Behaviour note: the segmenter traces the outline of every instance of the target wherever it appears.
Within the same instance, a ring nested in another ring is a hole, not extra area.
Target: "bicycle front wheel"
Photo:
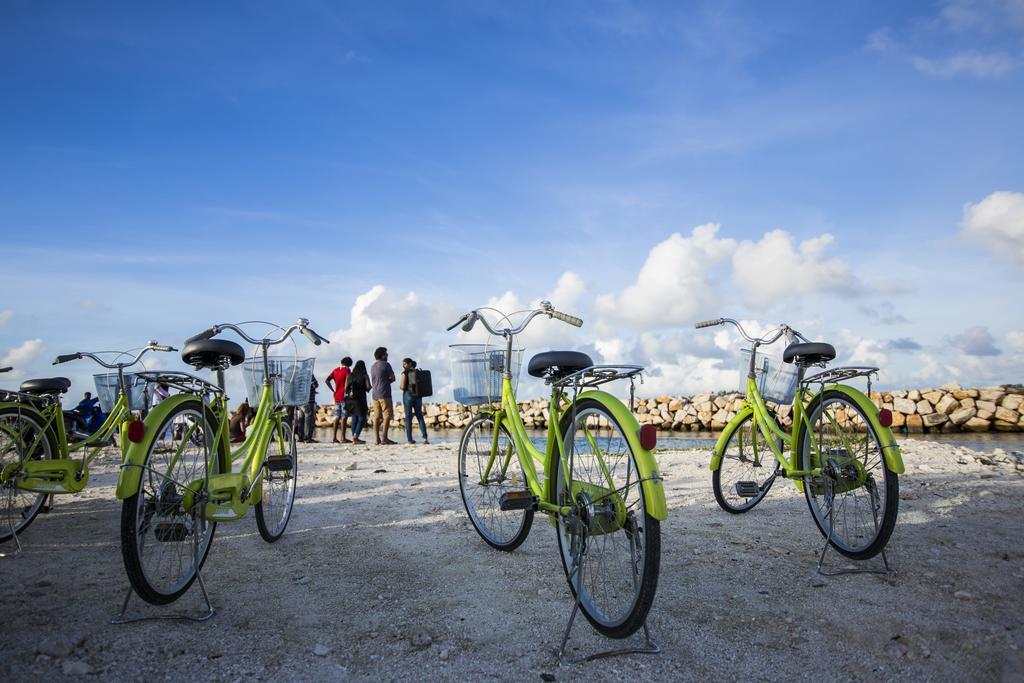
[[[534,515],[533,510],[500,510],[500,498],[504,493],[525,491],[527,487],[513,439],[504,426],[500,427],[495,442],[495,422],[492,415],[482,413],[467,425],[460,441],[458,461],[459,486],[464,506],[473,526],[484,541],[494,548],[511,552],[525,541],[531,528]]]
[[[152,443],[144,461],[137,491],[122,502],[122,554],[128,578],[137,594],[148,603],[160,605],[172,602],[185,593],[193,582],[207,557],[217,523],[207,521],[203,515],[205,483],[209,475],[226,470],[227,457],[216,438],[217,424],[215,416],[198,398],[180,403],[157,427],[157,437]]]
[[[578,597],[582,611],[594,628],[608,637],[626,638],[643,625],[655,597],[660,563],[660,522],[649,515],[634,452],[621,425],[603,404],[593,399],[583,398],[576,402],[575,420],[568,412],[562,424],[567,460],[553,463],[557,504],[573,506],[574,514],[557,519],[557,537],[564,570],[574,597]]]
[[[17,487],[17,479],[23,463],[30,460],[50,459],[54,457],[55,447],[50,436],[34,416],[15,407],[8,407],[0,410],[0,543],[6,542],[22,532],[33,522],[44,504],[48,494],[26,491]]]
[[[262,538],[270,544],[281,538],[290,519],[294,503],[297,479],[297,452],[295,436],[292,426],[287,420],[281,419],[275,427],[261,473],[262,479],[261,485],[262,493],[260,500],[255,507],[255,514],[257,527]]]
[[[712,473],[712,486],[716,500],[722,509],[734,514],[739,514],[750,510],[764,499],[775,480],[779,467],[778,460],[756,425],[753,414],[744,417],[728,439],[719,468]],[[781,448],[781,439],[775,443]]]
[[[866,414],[851,398],[842,392],[831,390],[818,395],[808,407],[810,430],[804,428],[801,443],[801,461],[804,470],[821,468],[821,475],[804,477],[804,493],[813,518],[820,531],[838,552],[853,559],[861,560],[873,557],[884,548],[895,526],[898,507],[898,475],[886,468],[879,438]]]

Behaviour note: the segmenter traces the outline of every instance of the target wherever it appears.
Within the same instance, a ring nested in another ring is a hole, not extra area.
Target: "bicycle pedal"
[[[760,492],[758,484],[753,481],[740,481],[735,483],[735,489],[738,496],[745,498],[751,498],[757,496]]]
[[[501,494],[499,501],[499,507],[502,511],[523,510],[537,510],[538,499],[528,491],[511,491]]]
[[[279,456],[275,457],[268,457],[265,462],[267,469],[274,472],[281,471],[287,471],[293,469],[293,462],[290,456]]]
[[[175,523],[164,522],[157,524],[154,530],[154,534],[158,541],[163,542],[179,542],[184,541],[187,537],[187,530],[184,524],[179,522]]]

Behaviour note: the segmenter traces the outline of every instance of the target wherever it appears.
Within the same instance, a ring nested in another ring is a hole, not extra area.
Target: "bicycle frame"
[[[33,452],[45,434],[49,434],[56,449],[53,459],[45,460],[31,460],[21,463],[17,488],[38,493],[78,493],[84,489],[88,481],[88,467],[104,448],[104,443],[118,430],[120,434],[120,447],[123,461],[128,451],[127,430],[131,412],[122,381],[117,401],[98,430],[81,441],[69,444],[64,423],[62,406],[58,399],[53,398],[39,409],[27,402],[11,401],[0,403],[0,408],[11,407],[30,415],[40,424],[41,430],[26,452]],[[70,458],[79,451],[85,451],[80,460]]]
[[[793,417],[793,428],[791,432],[782,428],[770,413],[759,391],[753,370],[756,354],[756,344],[751,355],[751,371],[748,376],[745,404],[722,433],[717,441],[710,465],[712,471],[719,469],[728,441],[747,415],[752,415],[757,428],[754,439],[759,432],[780,466],[780,475],[795,480],[798,488],[802,489],[802,479],[806,476],[820,476],[820,466],[807,470],[801,469],[798,460],[804,433],[812,430],[806,408],[817,396],[827,391],[836,391],[844,394],[861,408],[879,437],[882,455],[888,470],[901,475],[905,469],[898,447],[890,429],[881,425],[877,408],[864,393],[848,385],[834,384],[826,386],[817,395],[804,386],[804,368],[799,369],[797,390],[792,403]],[[811,440],[812,451],[811,456],[812,463],[822,463],[816,440]],[[776,440],[789,444],[790,460],[785,457]],[[825,412],[826,417],[837,429],[837,433],[842,434],[832,415]],[[755,463],[760,457],[760,451],[754,448]]]
[[[498,443],[503,424],[507,424],[531,493],[536,497],[538,510],[550,515],[568,515],[572,507],[558,504],[553,473],[560,463],[565,481],[572,481],[563,436],[560,431],[562,417],[571,405],[560,388],[554,387],[550,398],[546,446],[543,453],[532,444],[521,417],[512,384],[510,368],[512,340],[509,336],[502,387],[501,407],[493,411],[494,423],[491,451],[484,473],[485,479],[489,478],[493,468],[497,465],[504,476],[511,462],[512,452],[502,454],[499,462]],[[667,507],[662,482],[655,459],[639,442],[639,427],[631,412],[617,398],[606,392],[595,390],[581,392],[579,398],[590,398],[603,404],[619,422],[634,454],[643,492],[647,513],[659,521],[667,520]],[[595,453],[610,487],[614,487],[600,454],[600,449],[593,443]],[[538,475],[537,462],[545,477],[542,484]],[[587,438],[594,440],[588,431]]]

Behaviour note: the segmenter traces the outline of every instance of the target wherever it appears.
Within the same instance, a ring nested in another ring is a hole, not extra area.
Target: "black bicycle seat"
[[[795,343],[788,346],[785,350],[783,356],[783,361],[787,363],[794,363],[799,366],[808,366],[831,361],[836,357],[836,350],[832,345],[820,342],[812,342],[810,343]]]
[[[20,387],[20,392],[41,395],[55,393],[64,393],[70,388],[71,384],[69,379],[62,377],[54,377],[52,378],[46,378],[30,379],[23,382]]]
[[[573,351],[548,351],[536,355],[529,361],[528,372],[533,377],[542,377],[549,374],[555,379],[561,378],[578,371],[593,366],[593,360],[585,353]]]
[[[245,353],[242,347],[233,341],[220,339],[200,339],[186,344],[182,350],[181,355],[184,362],[194,367],[215,369],[222,366],[222,359],[227,359],[232,366],[242,363],[245,359]]]

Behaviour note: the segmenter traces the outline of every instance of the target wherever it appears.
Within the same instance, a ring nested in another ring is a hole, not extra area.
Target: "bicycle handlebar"
[[[785,334],[799,339],[806,342],[810,340],[785,323],[781,323],[778,329],[760,338],[753,337],[746,332],[739,322],[733,319],[725,318],[718,318],[718,319],[703,321],[695,324],[695,328],[698,329],[720,325],[728,323],[734,325],[744,339],[753,344],[760,345],[769,345],[775,342]]]
[[[517,327],[496,329],[479,313],[480,309],[474,309],[461,317],[446,330],[450,331],[462,323],[462,330],[468,332],[474,327],[476,322],[480,321],[491,334],[498,336],[513,336],[522,332],[533,319],[539,315],[545,315],[551,318],[556,319],[579,328],[584,324],[581,318],[557,311],[552,306],[549,301],[541,301],[541,308],[530,311],[526,318]]]
[[[264,346],[272,346],[285,342],[297,329],[316,346],[322,343],[331,343],[328,339],[320,335],[310,327],[308,319],[300,318],[296,323],[287,328],[281,337],[275,340],[266,339],[255,339],[246,334],[237,324],[225,323],[215,325],[187,339],[186,344],[205,339],[209,339],[227,329],[232,330],[249,343]]]
[[[78,352],[71,354],[58,355],[52,364],[55,365],[84,358],[89,358],[105,368],[112,369],[121,369],[133,366],[140,361],[145,354],[150,351],[169,352],[178,350],[169,345],[161,345],[154,341],[150,341],[136,356],[131,362],[123,363],[108,363],[97,356],[96,353],[88,352]]]

